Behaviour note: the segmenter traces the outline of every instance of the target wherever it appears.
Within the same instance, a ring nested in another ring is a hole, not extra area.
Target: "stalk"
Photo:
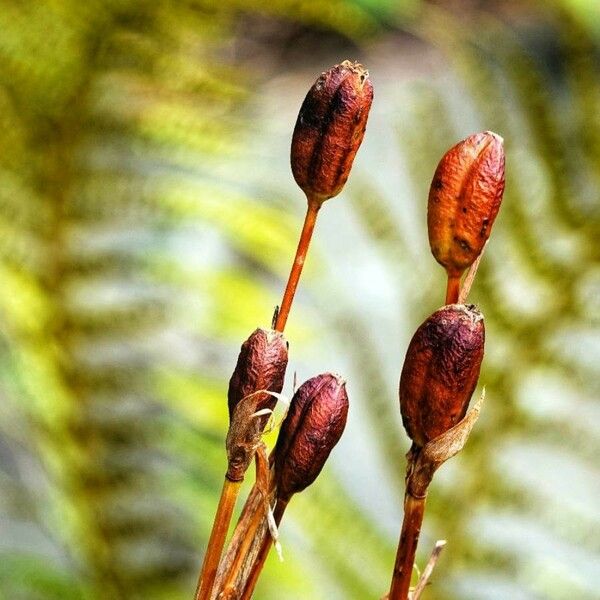
[[[460,276],[448,276],[447,283],[445,305],[454,304],[458,302],[460,290]]]
[[[294,261],[290,273],[280,308],[275,322],[274,329],[281,332],[284,330],[301,274],[314,229],[318,213],[321,203],[313,200],[309,197],[307,210]]]
[[[404,517],[402,527],[388,600],[407,600],[409,591],[419,536],[424,515],[426,497],[416,498],[406,491],[404,503]]]
[[[269,553],[272,546],[272,539],[269,530],[261,541],[261,544],[248,576],[245,587],[239,600],[250,600]],[[274,512],[275,525],[279,526],[285,510],[287,506],[287,501],[278,500]]]
[[[263,512],[260,508],[253,513],[235,559],[228,573],[222,588],[225,598],[234,597],[236,589],[236,581],[241,570],[247,561],[248,554],[252,546],[254,540],[265,517]],[[270,537],[267,535],[267,539]]]
[[[224,589],[224,584],[225,580],[230,580],[229,574],[240,551],[240,548],[244,541],[246,533],[255,513],[261,510],[264,505],[264,498],[256,483],[251,490],[242,510],[241,514],[225,553],[220,563],[211,598],[219,597]]]
[[[242,482],[240,481],[232,482],[226,476],[223,486],[208,545],[204,559],[195,595],[195,600],[208,600],[211,593],[232,515]]]

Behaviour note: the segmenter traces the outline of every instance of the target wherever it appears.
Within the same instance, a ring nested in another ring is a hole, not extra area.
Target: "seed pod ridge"
[[[301,107],[295,127],[291,147],[291,166],[295,180],[310,200],[319,203],[338,194],[346,182],[356,154],[364,136],[367,120],[373,97],[373,90],[368,71],[359,63],[346,60],[323,73],[309,91]]]
[[[494,133],[487,131],[470,136],[450,149],[441,160],[435,172],[430,189],[427,216],[430,247],[435,258],[446,270],[450,277],[459,277],[476,259],[490,235],[492,226],[499,210],[505,186],[505,158],[502,138]]]

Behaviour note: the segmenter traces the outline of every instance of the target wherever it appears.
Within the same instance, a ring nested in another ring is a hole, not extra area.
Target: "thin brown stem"
[[[458,303],[458,301],[460,290],[460,276],[448,276],[447,283],[446,296],[445,305]]]
[[[428,583],[442,551],[446,544],[446,540],[438,540],[436,543],[428,562],[415,587],[411,595],[411,600],[419,600],[423,591]]]
[[[318,213],[321,204],[308,198],[308,207],[294,260],[274,327],[275,330],[282,332],[285,327],[298,284],[312,236]]]
[[[239,597],[235,590],[239,587],[236,581],[241,570],[245,563],[246,558],[254,540],[263,521],[266,517],[262,509],[255,511],[249,523],[243,539],[239,547],[238,553],[228,573],[223,586],[223,591],[226,597]]]
[[[273,539],[268,531],[267,535],[262,539],[260,548],[251,568],[242,594],[239,600],[250,600],[255,588],[273,543]],[[277,527],[280,523],[288,503],[282,500],[278,500],[274,510],[274,520]]]
[[[404,516],[394,568],[390,591],[388,596],[388,600],[407,600],[409,591],[418,541],[425,509],[425,498],[417,498],[406,492],[404,506]]]
[[[245,503],[239,519],[225,553],[220,563],[211,598],[217,598],[223,589],[225,580],[228,579],[229,573],[237,557],[250,523],[256,511],[261,510],[264,505],[264,498],[262,493],[255,484],[251,490]]]
[[[208,600],[213,586],[232,515],[240,489],[242,482],[233,482],[225,478],[219,502],[201,571],[195,595],[195,600]]]

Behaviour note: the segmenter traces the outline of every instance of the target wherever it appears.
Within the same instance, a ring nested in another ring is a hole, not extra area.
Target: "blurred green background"
[[[449,540],[426,595],[429,600],[600,599],[600,419],[598,366],[600,355],[600,4],[595,0],[514,1],[272,0],[0,0],[0,599],[190,599],[225,470],[226,386],[241,343],[256,326],[267,326],[283,289],[306,204],[287,165],[290,139],[300,102],[319,72],[348,57],[369,66],[376,94],[367,134],[344,192],[325,206],[287,333],[291,348],[286,393],[291,393],[294,371],[300,381],[325,370],[340,371],[347,379],[352,408],[347,429],[319,481],[292,502],[282,526],[283,564],[271,555],[255,597],[262,599],[378,599],[388,588],[400,523],[407,438],[400,423],[396,388],[406,346],[415,328],[444,301],[444,273],[429,254],[425,226],[426,196],[436,162],[450,145],[476,130],[493,129],[506,140],[507,184],[504,202],[471,297],[486,315],[487,349],[481,380],[488,390],[483,414],[465,451],[441,469],[432,487],[418,559],[422,567],[436,539]]]

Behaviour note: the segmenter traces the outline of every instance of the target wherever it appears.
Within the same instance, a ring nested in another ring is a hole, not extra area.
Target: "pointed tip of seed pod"
[[[471,321],[474,324],[484,320],[484,316],[477,305],[473,304],[450,304],[441,308],[447,308],[457,312],[459,312],[467,316]]]
[[[369,78],[369,73],[368,69],[363,66],[360,62],[356,61],[351,61],[347,59],[335,66],[347,69],[359,76],[359,84],[364,85]]]
[[[504,138],[498,134],[489,130],[485,130],[487,131],[483,132],[484,134],[492,137],[499,143],[503,145],[504,143]]]

